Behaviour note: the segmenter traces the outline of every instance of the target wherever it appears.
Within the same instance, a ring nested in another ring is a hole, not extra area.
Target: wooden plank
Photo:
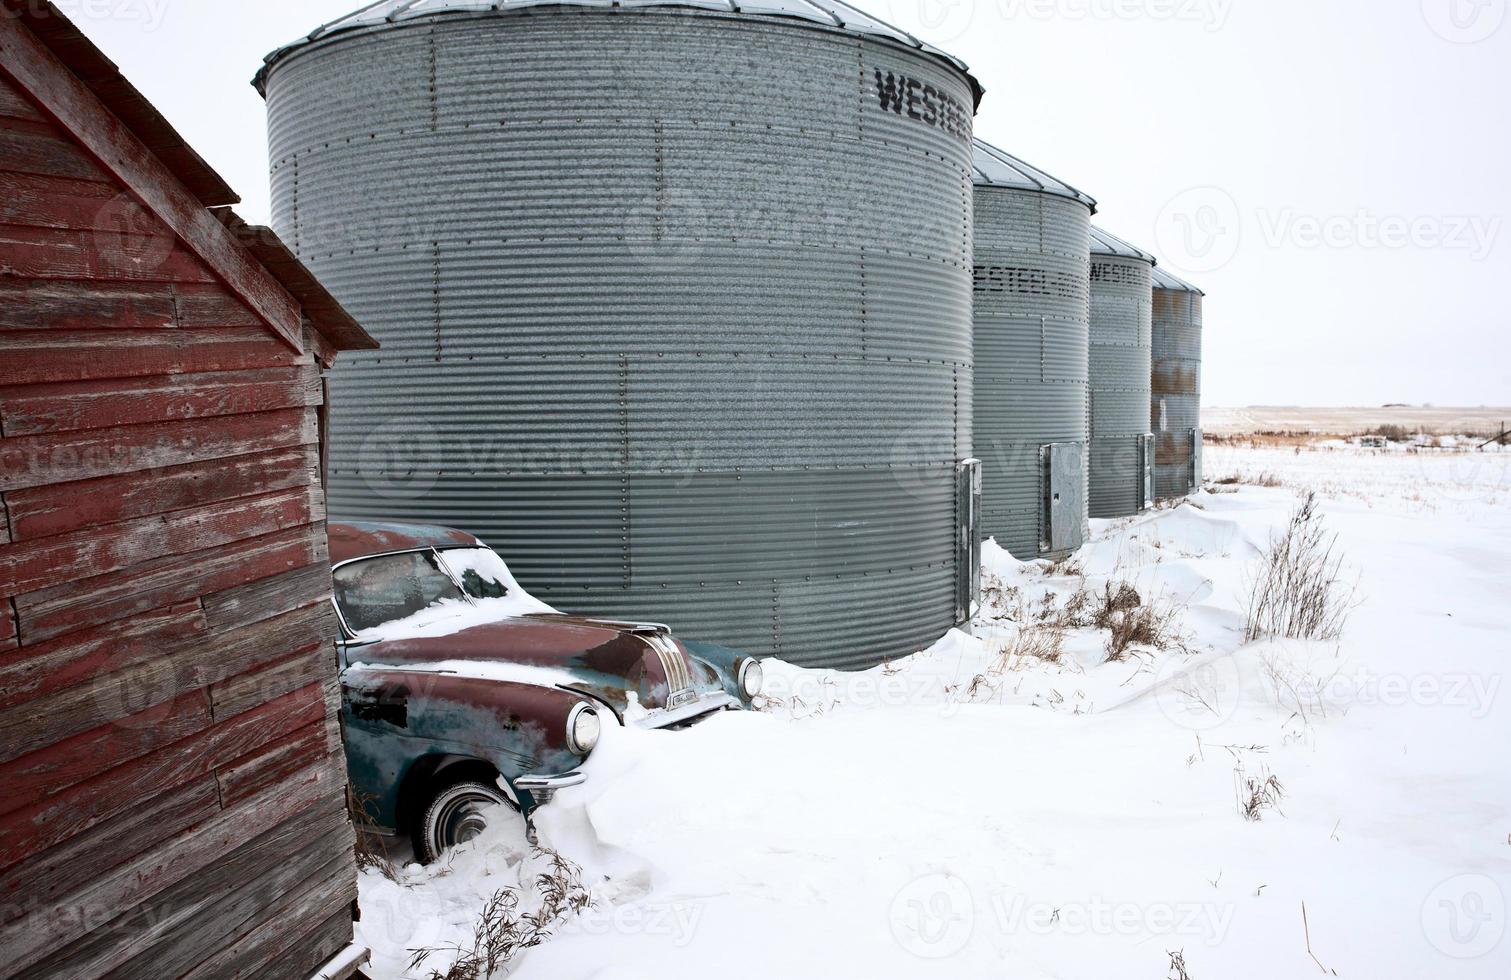
[[[110,185],[62,177],[13,173],[0,170],[0,225],[107,232],[131,231],[137,234],[163,236],[167,231],[153,216],[133,200],[116,192]]]
[[[168,705],[182,695],[240,675],[286,656],[326,646],[335,638],[334,612],[325,604],[319,603],[250,627],[181,643],[172,653],[93,679],[91,683],[16,704],[0,715],[0,761],[8,761],[101,726],[140,714],[155,705]],[[230,717],[232,706],[248,706],[244,697],[215,713],[212,695],[212,718]]]
[[[91,682],[95,679],[165,655],[192,638],[202,636],[208,629],[201,605],[193,600],[140,615],[123,623],[72,634],[56,640],[21,649],[18,655],[0,662],[0,710]]]
[[[140,714],[74,737],[0,765],[0,784],[6,787],[0,795],[0,817],[36,805],[48,798],[119,767],[131,774],[139,769],[130,764],[173,743],[187,739],[212,727],[212,718],[207,691],[196,691],[169,704],[150,707]],[[119,788],[129,798],[134,791],[129,782]]]
[[[337,833],[345,814],[328,804],[309,808],[277,826],[266,828],[207,867],[162,891],[149,903],[137,907],[65,947],[54,950],[36,968],[38,977],[76,978],[109,976],[114,980],[159,980],[178,977],[199,962],[211,951],[228,942],[269,903],[327,863],[334,852],[325,836]]]
[[[31,122],[46,123],[47,119],[40,111],[35,104],[7,79],[0,75],[0,117],[8,119],[18,119]]]
[[[309,365],[122,379],[91,380],[59,384],[39,384],[0,388],[0,412],[7,437],[223,416],[318,406],[323,398],[320,375],[312,361]]]
[[[106,910],[134,908],[214,863],[219,858],[271,826],[276,826],[313,807],[328,807],[344,793],[344,770],[332,759],[323,765],[302,771],[295,778],[270,789],[233,810],[222,810],[217,816],[177,839],[173,846],[146,853],[99,877],[66,899],[70,908]],[[0,968],[0,977],[23,975],[53,952],[89,931],[90,923],[77,916],[48,916],[44,910],[0,927],[0,946],[8,953]]]
[[[224,591],[242,584],[300,568],[323,559],[327,549],[324,525],[311,526],[178,557],[160,559],[134,567],[129,575],[103,575],[68,583],[42,592],[15,597],[22,643],[36,643],[77,630],[118,620],[152,609],[201,595]]]
[[[110,177],[98,164],[71,141],[63,138],[52,127],[39,124],[19,125],[8,122],[0,125],[0,162],[7,171],[40,175],[99,181],[109,187]]]
[[[156,423],[57,435],[49,434],[0,440],[0,493],[31,487],[67,483],[288,448],[318,444],[318,418],[316,409],[289,409],[273,412],[200,420]]]
[[[201,600],[207,624],[214,630],[223,631],[257,622],[286,611],[304,606],[318,600],[329,600],[332,590],[331,570],[328,561],[321,561],[298,570],[254,581],[223,592],[203,596]]]
[[[111,225],[90,231],[26,227],[0,224],[0,275],[32,279],[56,279],[113,282],[215,282],[212,274],[189,252],[172,239],[133,234]]]
[[[10,597],[2,597],[0,601],[0,653],[16,649],[19,644],[17,621],[14,599]]]
[[[219,284],[209,285],[185,283],[176,286],[179,321],[182,326],[190,328],[199,327],[203,328],[239,326],[264,328],[261,319],[240,300]]]
[[[23,24],[12,18],[0,18],[0,53],[11,78],[97,160],[157,215],[294,350],[300,350],[300,311],[292,297],[271,276],[122,122],[105,108],[86,84],[68,71]]]
[[[0,386],[11,386],[212,372],[301,367],[302,360],[267,337],[266,331],[255,328],[218,328],[214,329],[130,331],[17,331],[0,333]]]
[[[79,331],[93,329],[143,330],[172,328],[178,325],[174,286],[170,284],[139,283],[133,284],[73,282],[61,280],[31,280],[0,278],[0,331],[19,330],[58,330]]]
[[[331,942],[340,942],[338,950],[351,941],[353,929],[351,907],[358,900],[354,860],[345,854],[333,859],[297,887],[285,893],[263,911],[261,920],[234,942],[220,949],[180,980],[269,980],[282,974],[306,980],[331,956],[315,959],[317,949],[324,949]]]
[[[135,565],[166,556],[182,555],[324,520],[324,493],[317,487],[302,487],[294,489],[207,505],[8,546],[0,555],[0,594],[18,595],[85,577],[128,569]]]
[[[215,684],[210,691],[212,714],[218,719],[232,716],[251,709],[259,704],[313,684],[322,684],[337,673],[337,657],[334,647],[334,618],[330,622],[332,633],[327,640],[286,657],[281,655],[248,671]]]
[[[326,710],[317,688],[296,692],[124,764],[107,768],[96,777],[6,814],[0,821],[0,869],[8,867],[85,832],[134,806],[142,787],[163,791],[212,773],[214,769],[278,739],[291,730],[320,721]],[[163,720],[172,721],[175,712],[162,712]]]
[[[81,482],[12,491],[16,541],[28,541],[150,515],[201,506],[211,502],[318,484],[318,453],[313,445],[257,454]]]
[[[268,971],[260,975],[260,980],[306,980],[349,945],[353,939],[353,924],[350,913],[342,911],[331,915],[318,927],[297,941],[289,950],[282,961],[271,965]]]
[[[324,723],[318,722],[297,731],[272,745],[259,750],[220,769],[215,773],[222,807],[229,808],[328,755],[324,745]]]
[[[81,835],[29,859],[0,874],[0,924],[12,921],[32,909],[49,906],[125,861],[173,840],[177,835],[214,816],[221,809],[215,779],[201,778],[169,791],[148,796],[138,795],[133,805],[118,816]]]

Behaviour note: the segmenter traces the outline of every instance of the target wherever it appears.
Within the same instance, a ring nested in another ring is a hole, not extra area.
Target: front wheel
[[[491,827],[507,822],[517,824],[521,822],[519,806],[497,787],[474,781],[466,781],[444,787],[433,798],[414,829],[414,842],[416,857],[422,863],[431,864],[449,849],[472,840]]]

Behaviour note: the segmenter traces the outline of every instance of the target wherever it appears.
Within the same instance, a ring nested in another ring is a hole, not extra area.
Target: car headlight
[[[752,658],[745,661],[740,670],[738,682],[741,693],[748,700],[753,700],[762,693],[764,682],[764,669],[758,660]]]
[[[567,746],[575,755],[586,756],[591,753],[598,743],[602,732],[601,721],[596,711],[586,703],[579,703],[574,707],[567,720]]]

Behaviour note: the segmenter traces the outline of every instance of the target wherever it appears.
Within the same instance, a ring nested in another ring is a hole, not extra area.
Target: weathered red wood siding
[[[356,878],[336,717],[334,638],[319,462],[320,368],[278,335],[184,241],[111,174],[6,71],[0,69],[0,950],[0,977],[306,977],[349,942]],[[293,300],[261,291],[263,309],[286,309]],[[147,199],[181,202],[182,188],[164,188]]]

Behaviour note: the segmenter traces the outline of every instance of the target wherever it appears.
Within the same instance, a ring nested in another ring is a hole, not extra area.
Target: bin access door
[[[1082,444],[1068,443],[1047,445],[1043,450],[1045,485],[1045,498],[1046,532],[1043,550],[1050,553],[1075,551],[1084,544],[1084,530],[1083,511],[1086,499],[1085,482],[1085,448]]]

